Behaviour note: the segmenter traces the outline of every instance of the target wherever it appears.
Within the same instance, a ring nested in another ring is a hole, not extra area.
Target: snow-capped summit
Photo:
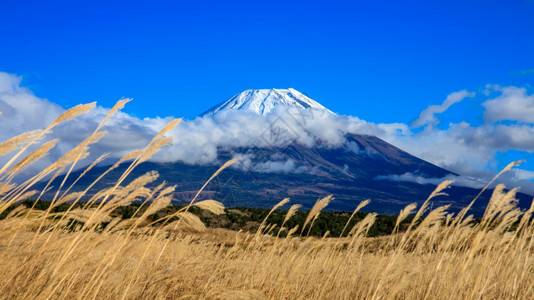
[[[225,110],[231,109],[251,111],[261,115],[266,115],[278,105],[283,105],[296,107],[302,109],[310,108],[324,110],[333,114],[332,112],[314,100],[292,88],[287,89],[252,89],[246,90],[241,93],[234,96],[222,103],[203,113],[201,116],[208,115],[212,115]]]

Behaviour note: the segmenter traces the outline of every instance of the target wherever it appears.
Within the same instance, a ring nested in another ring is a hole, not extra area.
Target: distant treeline
[[[207,227],[255,232],[269,213],[270,209],[246,207],[234,207],[225,209],[225,214],[216,215],[208,211],[204,211],[197,207],[192,207],[188,210],[199,217]],[[328,232],[328,237],[339,237],[353,212],[339,211],[322,211],[309,232],[310,236],[322,237]],[[397,218],[393,215],[377,215],[376,220],[368,232],[369,237],[388,235],[393,231]],[[299,226],[295,234],[299,235],[309,211],[297,211],[284,225],[285,230],[280,231],[280,236],[285,236],[287,230]],[[278,224],[271,230],[271,234],[277,234],[288,210],[280,209],[274,211],[266,221],[266,225]],[[131,218],[142,204],[137,202],[117,208],[112,215],[126,219]],[[150,216],[149,220],[154,221],[173,213],[185,206],[183,205],[172,204]],[[37,210],[45,210],[49,208],[51,201],[38,201],[27,199],[19,204],[28,208],[33,207]],[[343,236],[347,235],[351,228],[366,216],[368,212],[357,212],[352,219],[345,230]],[[72,204],[64,203],[52,209],[52,212],[65,212]],[[406,229],[412,218],[408,217],[401,224],[399,231]],[[12,206],[9,210],[0,215],[1,220],[16,206]],[[79,209],[86,203],[79,203],[74,206]],[[145,210],[146,205],[140,209],[140,214]],[[304,235],[308,234],[308,227],[306,227]]]

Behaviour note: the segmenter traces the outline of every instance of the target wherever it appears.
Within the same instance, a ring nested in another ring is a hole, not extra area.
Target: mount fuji
[[[301,203],[305,209],[310,209],[318,198],[333,194],[334,199],[327,209],[352,211],[362,200],[371,199],[371,203],[366,207],[369,211],[388,214],[396,214],[407,205],[415,202],[420,205],[431,193],[439,182],[456,174],[414,156],[373,135],[359,134],[344,132],[340,143],[333,146],[320,143],[306,144],[299,141],[299,134],[295,134],[295,126],[301,126],[302,132],[309,133],[313,131],[306,122],[294,121],[292,113],[277,115],[292,110],[315,114],[327,119],[342,118],[319,103],[294,89],[269,89],[247,90],[232,97],[202,114],[197,119],[217,119],[216,126],[226,118],[234,118],[241,113],[248,115],[255,114],[259,116],[247,119],[251,122],[257,121],[274,120],[257,139],[264,142],[238,146],[221,146],[216,150],[217,160],[207,164],[193,164],[180,161],[162,163],[154,162],[145,162],[135,169],[129,178],[135,178],[151,170],[159,171],[160,178],[177,187],[174,197],[176,203],[187,203],[218,168],[224,162],[239,156],[240,161],[217,176],[201,194],[200,198],[218,200],[227,206],[272,207],[283,198],[290,197],[292,203]],[[467,206],[480,190],[466,187],[455,186],[447,191],[449,196],[440,196],[433,199],[433,206],[450,205],[449,211],[456,212]],[[128,166],[123,165],[110,173],[94,188],[98,190],[113,183]],[[88,172],[78,184],[83,188],[93,182],[108,167],[98,167]],[[475,204],[471,211],[477,216],[482,214],[491,194],[488,189]],[[520,208],[530,204],[530,196],[518,194]],[[278,142],[280,135],[286,135],[285,143]],[[222,130],[217,130],[217,134],[229,134]],[[236,133],[229,133],[230,138],[235,138]],[[314,127],[325,127],[326,122]],[[69,178],[78,178],[76,173]],[[424,180],[409,180],[417,177]]]

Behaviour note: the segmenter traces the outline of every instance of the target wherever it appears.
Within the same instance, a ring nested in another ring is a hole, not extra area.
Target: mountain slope
[[[440,178],[448,175],[455,174],[418,158],[374,136],[351,134],[347,134],[345,143],[339,147],[331,148],[320,147],[310,148],[297,144],[293,144],[285,148],[236,148],[225,150],[220,150],[220,161],[228,160],[234,157],[247,156],[252,158],[251,169],[260,164],[265,168],[254,170],[258,172],[269,172],[265,167],[265,163],[269,163],[292,161],[297,172],[318,175],[329,178],[348,179],[375,178],[381,175],[401,175],[408,172],[431,178]],[[292,171],[286,169],[286,173]]]
[[[211,182],[200,196],[200,199],[214,199],[222,202],[227,206],[271,207],[286,197],[290,197],[293,204],[298,203],[303,204],[303,209],[310,209],[318,198],[332,194],[335,198],[327,208],[335,210],[353,210],[361,200],[371,199],[371,204],[364,210],[387,214],[396,214],[407,205],[414,202],[421,205],[434,189],[436,185],[411,182],[377,180],[378,176],[399,175],[409,172],[425,177],[439,178],[452,173],[413,156],[373,136],[353,135],[347,137],[347,144],[337,148],[308,148],[297,144],[284,148],[254,148],[220,149],[220,162],[226,161],[237,154],[253,154],[249,168],[244,168],[238,163],[233,167],[226,169]],[[151,170],[159,171],[160,179],[155,185],[163,180],[177,187],[174,196],[174,203],[188,203],[205,182],[217,169],[220,164],[204,165],[190,165],[179,162],[169,163],[158,163],[148,162],[142,164],[130,175],[125,183]],[[457,212],[469,204],[479,191],[475,189],[454,186],[446,192],[451,196],[441,196],[433,199],[432,206],[451,205],[449,212]],[[263,166],[270,162],[294,160],[295,165],[294,169],[275,172],[253,167],[259,165]],[[114,182],[126,168],[128,164],[124,164],[105,177],[95,188],[93,192],[112,186]],[[98,167],[87,173],[79,183],[77,189],[84,189],[103,172],[107,167]],[[488,190],[475,204],[471,212],[477,216],[481,216],[492,192]],[[527,208],[530,202],[530,197],[524,194],[518,194],[519,206]],[[358,143],[360,151],[355,153],[352,143]],[[69,183],[81,173],[77,172],[70,178]],[[63,178],[57,178],[56,184]]]

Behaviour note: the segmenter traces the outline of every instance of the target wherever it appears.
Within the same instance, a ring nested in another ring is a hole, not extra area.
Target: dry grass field
[[[533,208],[523,212],[516,208],[515,190],[505,190],[503,185],[497,185],[481,222],[471,222],[469,207],[457,215],[447,214],[447,206],[430,210],[432,198],[445,192],[451,182],[443,182],[420,208],[410,205],[399,213],[397,225],[410,214],[415,216],[407,229],[401,232],[395,229],[389,237],[370,238],[365,235],[377,216],[370,213],[353,227],[344,229],[350,234],[346,237],[308,237],[306,233],[331,198],[320,199],[309,213],[302,231],[279,224],[270,224],[268,217],[257,232],[239,232],[206,228],[199,218],[189,212],[190,207],[195,206],[216,214],[224,213],[224,207],[216,201],[191,201],[190,205],[154,223],[147,217],[170,203],[174,189],[163,184],[149,188],[159,175],[153,171],[124,185],[130,171],[170,141],[164,134],[180,122],[174,120],[142,150],[128,154],[119,163],[128,162],[130,166],[114,185],[97,193],[84,203],[79,202],[87,191],[71,192],[71,186],[61,185],[55,188],[55,196],[49,209],[43,211],[16,205],[28,197],[39,199],[42,191],[33,191],[32,187],[39,181],[70,173],[81,159],[88,156],[88,150],[104,133],[102,129],[111,115],[128,101],[119,101],[91,136],[63,157],[25,181],[14,184],[14,180],[21,171],[45,156],[57,141],[42,142],[44,137],[59,123],[66,122],[91,109],[94,104],[73,107],[44,130],[24,134],[0,144],[0,154],[9,158],[0,169],[0,250],[0,299],[333,299],[534,299]],[[125,220],[112,216],[111,211],[134,201],[142,201],[147,209]],[[70,203],[72,208],[60,213],[52,209],[63,203]],[[298,207],[296,203],[287,213],[287,221]],[[274,228],[285,230],[284,237],[276,236]],[[273,210],[290,201],[284,198]],[[230,165],[230,160],[214,176]],[[514,162],[500,173],[513,167]],[[366,205],[364,201],[356,210]]]

